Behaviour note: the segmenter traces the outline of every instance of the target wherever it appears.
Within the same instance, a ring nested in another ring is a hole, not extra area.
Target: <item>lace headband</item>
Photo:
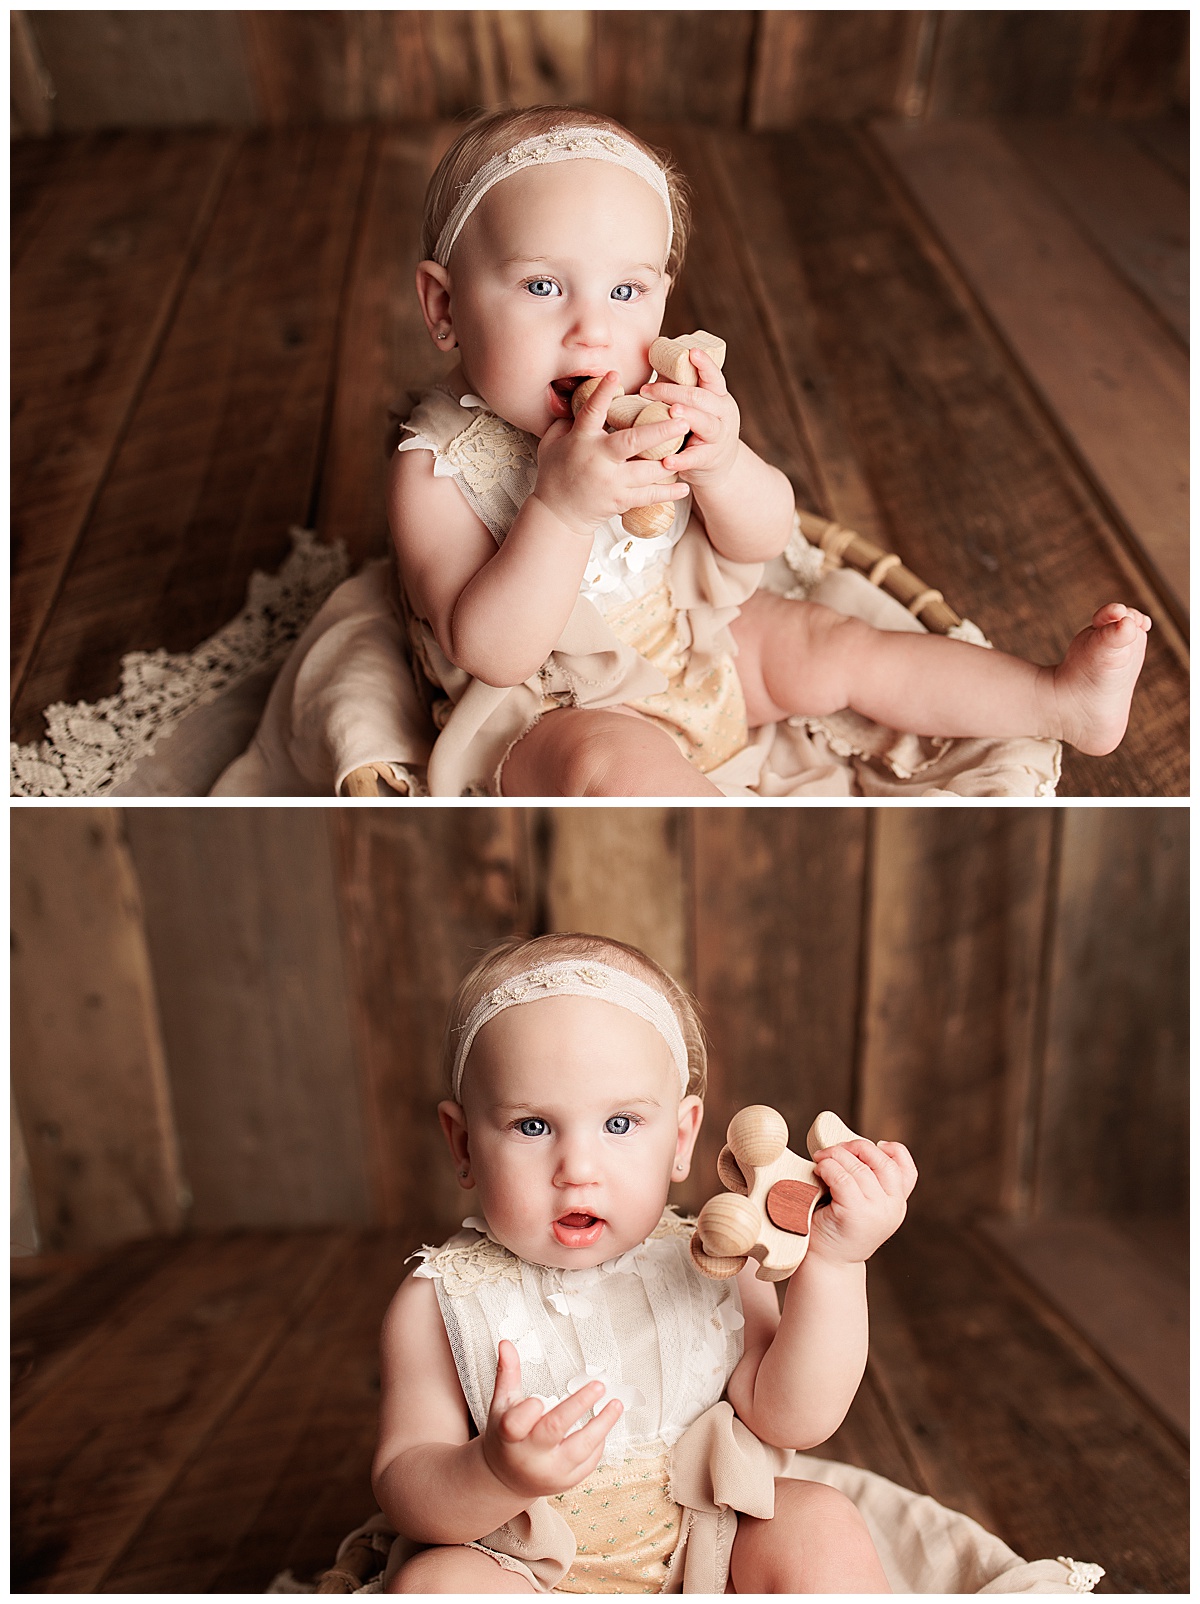
[[[487,161],[462,188],[459,197],[440,233],[431,258],[445,268],[461,230],[487,192],[505,178],[531,167],[575,159],[601,160],[627,169],[650,184],[664,204],[668,223],[667,248],[669,254],[673,233],[673,217],[670,196],[665,176],[660,166],[633,143],[608,129],[591,126],[559,128],[547,134],[528,138]]]
[[[526,971],[489,992],[476,1003],[462,1029],[453,1064],[452,1096],[459,1101],[463,1072],[473,1041],[483,1025],[510,1007],[558,995],[594,997],[630,1011],[654,1027],[667,1044],[680,1077],[680,1094],[685,1096],[689,1077],[688,1054],[679,1022],[669,1002],[661,993],[626,971],[603,964],[565,960]]]

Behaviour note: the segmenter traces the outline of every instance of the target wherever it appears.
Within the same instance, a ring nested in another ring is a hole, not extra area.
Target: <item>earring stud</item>
[[[446,340],[449,336],[449,330],[436,334],[436,340]]]

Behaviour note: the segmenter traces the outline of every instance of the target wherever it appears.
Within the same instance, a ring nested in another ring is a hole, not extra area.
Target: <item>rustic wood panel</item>
[[[1094,1346],[1099,1354],[1158,1414],[1185,1443],[1189,1434],[1189,1302],[1187,1273],[1171,1275],[1108,1222],[1094,1217],[1059,1220],[986,1221],[985,1232],[1039,1291]]]
[[[412,285],[412,266],[420,257],[419,238],[424,191],[435,162],[432,130],[390,130],[379,134],[366,193],[364,215],[347,292],[337,366],[329,438],[323,461],[316,526],[325,540],[344,540],[354,563],[388,550],[386,490],[389,409],[407,410],[407,395],[440,381],[450,366],[428,335]]]
[[[1098,485],[1111,502],[1182,618],[1188,606],[1188,366],[1185,354],[1138,297],[1110,269],[992,128],[980,123],[877,124],[876,135],[965,272],[977,294]]]
[[[52,86],[27,14],[16,10],[10,12],[11,133],[15,139],[43,136],[51,132],[54,127]]]
[[[442,1096],[441,1043],[449,1001],[467,968],[494,942],[529,924],[524,916],[522,820],[516,809],[407,808],[330,810],[345,943],[345,957],[360,1067],[373,1219],[384,1225],[403,1226],[426,1241],[440,1240],[470,1211],[469,1196],[456,1185],[436,1116],[436,1104]]]
[[[1027,1559],[1064,1554],[1102,1564],[1108,1570],[1102,1589],[1119,1593],[1186,1591],[1188,1587],[1186,1459],[1181,1450],[1127,1392],[1087,1359],[1058,1320],[1005,1276],[999,1256],[983,1255],[954,1231],[923,1222],[918,1230],[906,1224],[872,1261],[872,1360],[887,1365],[897,1385],[890,1399],[907,1440],[921,1442],[935,1432],[988,1503],[990,1529]],[[904,1324],[901,1366],[888,1364],[894,1320]],[[950,1505],[962,1504],[953,1487],[936,1494]]]
[[[12,1534],[14,1591],[97,1592],[111,1566],[138,1533],[160,1497],[261,1370],[284,1332],[311,1302],[345,1249],[343,1239],[329,1233],[270,1239],[251,1234],[189,1242],[126,1304],[126,1320],[15,1426],[11,1441],[14,1500]]]
[[[770,10],[759,13],[746,127],[763,130],[793,127],[804,117],[843,119],[905,111],[913,87],[921,36],[933,14],[919,11],[798,11]]]
[[[755,184],[744,163],[735,170],[745,181],[731,183],[734,229],[761,258],[765,278],[783,253],[795,253],[812,293],[815,342],[830,378],[837,415],[886,522],[886,540],[913,570],[937,585],[1000,646],[1039,662],[1059,661],[1071,637],[1102,601],[1120,596],[1158,615],[1160,628],[1134,702],[1133,727],[1121,751],[1106,759],[1065,758],[1063,794],[1172,795],[1186,793],[1186,680],[1169,617],[1060,451],[993,338],[966,304],[952,269],[867,159],[866,147],[846,131],[828,123],[793,135],[721,135],[722,149],[746,147],[762,173]],[[775,223],[781,211],[788,221],[784,238],[764,233],[764,216]],[[765,214],[759,200],[764,187],[776,197]]]
[[[437,113],[434,79],[416,13],[344,11],[246,11],[238,14],[262,120],[271,126],[326,121],[399,120],[434,117]]]
[[[692,191],[694,226],[683,271],[669,298],[664,327],[673,333],[705,328],[727,340],[728,352],[723,372],[740,406],[742,434],[750,447],[790,476],[802,505],[812,505],[817,498],[817,476],[809,449],[780,378],[778,356],[756,300],[753,281],[728,205],[728,196],[709,159],[708,142],[699,130],[651,125],[638,130],[654,144],[669,151],[681,167]]]
[[[1051,188],[1091,240],[1140,291],[1185,344],[1189,335],[1188,190],[1136,143],[1122,126],[1093,119],[1086,121],[1010,120],[1003,125],[1004,136],[1026,157],[1045,186]]]
[[[193,1199],[190,1220],[195,1229],[361,1222],[369,1218],[359,1094],[341,953],[340,921],[325,813],[314,809],[140,809],[126,812],[126,824],[141,889],[179,1136]]]
[[[927,112],[932,117],[975,115],[991,112],[1038,115],[1072,110],[1106,26],[1103,13],[1079,11],[999,11],[955,10],[940,12],[937,44],[933,60]]]
[[[1115,10],[1099,14],[1103,22],[1096,33],[1075,103],[1079,110],[1119,117],[1145,117],[1187,104],[1189,60],[1189,14],[1182,10]]]
[[[862,1007],[861,1081],[857,1128],[873,1138],[905,1141],[923,1174],[912,1202],[917,1212],[959,1215],[976,1207],[998,1207],[1005,1181],[1001,1158],[1008,1157],[1011,1175],[1028,1098],[1022,1095],[1033,1049],[1049,838],[1049,816],[1023,810],[952,812],[894,808],[874,814],[868,921],[864,936],[865,995]]]
[[[287,527],[311,516],[335,346],[339,301],[369,138],[362,130],[325,129],[246,138],[170,330],[62,590],[62,599],[34,657],[16,710],[16,739],[38,736],[41,710],[56,699],[92,698],[115,689],[121,653],[136,648],[189,649],[240,610],[251,571],[277,567],[288,547]]]
[[[378,1335],[386,1305],[408,1270],[403,1261],[417,1240],[362,1232],[350,1244],[300,1322],[284,1333],[262,1370],[158,1504],[142,1530],[105,1575],[104,1592],[143,1593],[172,1592],[186,1576],[189,1592],[262,1593],[282,1568],[305,1581],[332,1564],[339,1541],[375,1510],[368,1473],[379,1421]]]
[[[102,1246],[132,1237],[179,1230],[183,1184],[173,1126],[165,1064],[135,877],[114,811],[90,808],[64,811],[16,810],[12,813],[10,865],[13,925],[11,963],[13,1085],[27,1146],[42,1243],[51,1251]]]
[[[611,937],[641,948],[686,987],[690,985],[690,814],[681,808],[588,808],[541,809],[545,833],[544,903],[546,928],[551,931],[582,931]]]
[[[37,1253],[40,1244],[37,1217],[27,1151],[12,1087],[10,1082],[10,1257]]]
[[[42,1256],[22,1264],[26,1274],[45,1265],[43,1285],[30,1287],[20,1269],[13,1273],[11,1419],[15,1422],[37,1402],[63,1384],[64,1377],[128,1320],[128,1302],[154,1273],[177,1251],[178,1237],[153,1237],[127,1243],[115,1250],[72,1257],[60,1268],[64,1256]]]
[[[729,1119],[739,1107],[759,1101],[778,1108],[788,1122],[792,1147],[801,1151],[809,1123],[824,1107],[838,1111],[853,1125],[858,1117],[854,1072],[859,996],[859,966],[866,836],[863,810],[748,809],[697,809],[693,819],[695,988],[711,1045],[710,1085],[705,1122],[687,1190],[688,1205],[696,1206],[714,1191],[715,1164]]]
[[[1173,117],[1143,120],[1127,125],[1127,131],[1134,140],[1154,156],[1167,170],[1187,184],[1190,172],[1190,132],[1189,119],[1181,114]]]
[[[208,224],[232,150],[229,135],[205,134],[135,134],[81,138],[19,148],[12,167],[20,205],[13,234],[12,325],[12,521],[11,657],[14,687],[19,687],[133,407],[169,323],[195,247]]]
[[[1045,1058],[1035,1200],[1040,1213],[1168,1214],[1186,1207],[1188,1132],[1188,810],[1079,809],[1065,815],[1057,914],[1049,971]]]
[[[235,13],[221,10],[50,11],[34,10],[26,13],[55,92],[55,126],[62,131],[111,126],[158,126],[189,123],[248,125],[257,117]]]
[[[720,10],[682,11],[599,11],[595,13],[595,105],[622,121],[715,123],[724,126],[739,126],[743,122],[756,18],[756,13]]]

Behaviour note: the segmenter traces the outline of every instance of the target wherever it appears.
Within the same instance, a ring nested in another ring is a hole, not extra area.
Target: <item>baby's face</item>
[[[478,1190],[480,1209],[494,1235],[515,1254],[533,1263],[583,1269],[611,1259],[644,1240],[659,1221],[677,1160],[687,1168],[699,1123],[699,1099],[679,1097],[679,1076],[662,1036],[639,1016],[598,999],[561,996],[509,1008],[482,1027],[470,1052],[462,1087],[470,1176]]]
[[[499,416],[540,438],[556,418],[569,418],[572,381],[616,370],[627,393],[635,393],[649,378],[648,346],[660,331],[669,283],[664,273],[668,222],[662,202],[646,182],[625,169],[597,161],[573,160],[523,171],[497,184],[485,197],[464,228],[450,261],[450,311],[466,382]]]

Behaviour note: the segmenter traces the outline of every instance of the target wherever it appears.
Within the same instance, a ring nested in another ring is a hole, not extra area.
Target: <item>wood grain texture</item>
[[[11,818],[13,1085],[30,1164],[41,1242],[50,1251],[104,1246],[138,1236],[176,1232],[182,1224],[183,1185],[152,978],[144,939],[137,883],[115,812],[90,808],[65,811],[16,810]]]
[[[1007,1178],[1019,1167],[1020,1128],[1029,1117],[1029,1067],[1034,1039],[1044,917],[1044,885],[1049,831],[1047,817],[1024,810],[973,810],[968,814],[893,808],[874,814],[862,1022],[860,1105],[850,1123],[870,1138],[904,1141],[912,1151],[922,1178],[909,1206],[919,1214],[962,1215],[978,1207],[997,1207]]]
[[[743,438],[756,452],[788,474],[803,505],[811,505],[818,499],[817,478],[809,448],[780,377],[780,367],[768,324],[762,316],[753,275],[729,207],[727,188],[711,159],[711,141],[698,129],[643,125],[636,130],[676,159],[691,189],[694,225],[685,266],[669,298],[664,328],[668,333],[702,328],[725,340],[728,348],[723,372],[732,393],[738,398]]]
[[[231,11],[38,11],[27,12],[44,63],[54,88],[54,126],[61,131],[107,127],[158,126],[194,123],[243,126],[255,121],[255,106],[235,14]]]
[[[24,1261],[13,1277],[11,1419],[15,1422],[34,1404],[63,1385],[65,1376],[121,1326],[128,1316],[126,1306],[144,1284],[177,1250],[178,1238],[162,1236],[131,1242],[106,1252],[75,1256],[75,1262],[59,1267],[64,1256],[42,1256]],[[43,1264],[45,1281],[41,1286],[29,1282]]]
[[[686,987],[690,984],[690,837],[687,811],[677,808],[588,808],[545,809],[543,816],[546,831],[543,891],[546,926],[549,931],[582,931],[611,937],[638,946]]]
[[[11,656],[14,688],[19,686],[142,386],[151,368],[188,270],[189,258],[209,221],[231,150],[230,136],[208,133],[183,135],[133,134],[79,138],[19,149],[13,167],[19,204],[13,234],[11,459],[13,479],[12,519]]]
[[[1186,345],[1189,334],[1188,198],[1186,184],[1176,180],[1120,126],[1095,119],[1085,121],[1007,120],[1002,126],[1004,137],[1022,153],[1044,185],[1052,190],[1090,240],[1144,297]]]
[[[710,1077],[705,1119],[686,1191],[688,1206],[695,1207],[716,1190],[715,1160],[732,1114],[745,1105],[766,1102],[788,1122],[793,1149],[802,1149],[804,1133],[820,1109],[833,1109],[859,1130],[853,1076],[859,996],[859,965],[866,828],[860,810],[701,809],[693,816],[695,989],[710,1042]]]
[[[847,120],[905,110],[916,39],[927,13],[907,11],[799,11],[767,10],[759,13],[746,127],[756,130],[792,128],[806,116]]]
[[[1190,132],[1188,118],[1182,114],[1177,116],[1140,120],[1127,126],[1130,136],[1153,156],[1166,169],[1184,182],[1188,182],[1190,171]]]
[[[1020,115],[1048,115],[1074,109],[1104,28],[1103,13],[1079,11],[994,11],[956,10],[941,13],[928,97],[927,116],[939,118],[998,112]]]
[[[345,1244],[330,1234],[266,1238],[259,1234],[190,1241],[126,1305],[124,1322],[19,1422],[12,1434],[14,1506],[12,1527],[14,1590],[46,1592],[100,1592],[109,1568],[140,1530],[163,1493],[259,1372],[287,1329],[322,1287]]]
[[[10,13],[11,134],[14,139],[43,136],[51,132],[54,126],[53,105],[53,87],[40,52],[27,12],[13,9]]]
[[[689,122],[736,126],[743,122],[756,15],[747,11],[659,11],[599,11],[595,13],[595,105],[624,122]]]
[[[1107,597],[1123,596],[1163,619],[1163,607],[1063,454],[990,332],[982,326],[935,244],[882,180],[853,134],[827,123],[796,134],[756,136],[762,173],[759,185],[732,186],[734,228],[752,242],[762,238],[758,197],[764,187],[774,193],[767,216],[786,219],[786,232],[770,248],[798,257],[814,306],[813,337],[832,388],[832,408],[886,523],[881,534],[909,567],[937,586],[998,645],[1036,662],[1059,661],[1072,635]],[[1135,696],[1132,729],[1119,753],[1101,760],[1066,757],[1063,794],[1175,795],[1186,792],[1186,679],[1167,617]]]
[[[1109,1222],[1094,1218],[1016,1222],[996,1220],[983,1223],[985,1234],[1092,1345],[1100,1355],[1186,1443],[1189,1433],[1189,1319],[1187,1277],[1168,1274]]]
[[[376,136],[362,223],[346,291],[344,319],[339,343],[328,444],[323,459],[316,526],[325,540],[344,540],[353,563],[388,550],[386,499],[390,408],[407,413],[409,393],[427,388],[445,377],[451,362],[438,352],[425,327],[412,283],[413,269],[420,256],[420,226],[425,188],[435,163],[432,130],[386,130]]]
[[[36,1208],[27,1151],[13,1092],[10,1081],[10,1256],[14,1258],[37,1253],[40,1243]]]
[[[1078,110],[1114,117],[1142,118],[1186,107],[1188,94],[1189,48],[1189,20],[1187,10],[1144,10],[1101,12],[1076,100]]]
[[[170,1593],[185,1574],[192,1592],[261,1594],[283,1568],[305,1582],[332,1563],[339,1541],[374,1510],[369,1471],[378,1425],[379,1391],[378,1336],[386,1306],[410,1267],[403,1262],[414,1243],[406,1234],[356,1233],[304,1315],[281,1338],[261,1370],[184,1471],[156,1505],[143,1530],[108,1571],[102,1589],[107,1593]]]
[[[1064,821],[1058,904],[1048,978],[1048,1005],[1035,1196],[1038,1213],[1169,1214],[1187,1206],[1188,818],[1184,809],[1070,811]]]
[[[491,944],[527,925],[518,879],[524,851],[519,818],[515,809],[399,809],[330,810],[347,973],[360,1071],[373,1220],[382,1225],[404,1227],[419,1241],[441,1241],[470,1212],[473,1194],[458,1188],[436,1117],[436,1105],[442,1097],[441,1046],[448,1006],[461,978]]]
[[[875,1359],[898,1384],[890,1399],[899,1429],[911,1443],[927,1442],[932,1428],[958,1468],[962,1487],[974,1487],[986,1502],[989,1528],[1024,1557],[1066,1555],[1098,1562],[1108,1571],[1102,1588],[1120,1593],[1186,1591],[1188,1585],[1186,1461],[1182,1452],[1126,1391],[1064,1336],[1060,1321],[999,1271],[999,1258],[981,1254],[953,1229],[910,1221],[872,1260],[872,1340]],[[889,1364],[891,1336],[902,1329],[901,1365]],[[963,1507],[953,1486],[933,1489],[944,1502]]]
[[[124,817],[140,885],[181,1148],[193,1199],[189,1218],[194,1229],[363,1222],[369,1217],[359,1090],[342,958],[339,914],[325,813],[312,809],[162,809],[130,809]]]
[[[310,518],[334,356],[339,300],[367,149],[368,134],[331,128],[246,138],[171,326],[62,589],[63,600],[34,655],[15,715],[20,739],[38,735],[41,709],[56,699],[92,698],[116,688],[121,653],[136,648],[189,649],[240,610],[251,571],[276,568],[288,549],[288,526]]]
[[[993,321],[1067,435],[1092,478],[1117,511],[1166,594],[1185,617],[1188,600],[1188,367],[1186,357],[1158,320],[1099,255],[991,126],[976,122],[876,125],[876,136],[962,268]]]
[[[405,120],[434,117],[438,112],[434,77],[421,35],[420,13],[347,11],[246,11],[238,14],[247,59],[250,64],[261,120],[272,127],[328,121]]]

